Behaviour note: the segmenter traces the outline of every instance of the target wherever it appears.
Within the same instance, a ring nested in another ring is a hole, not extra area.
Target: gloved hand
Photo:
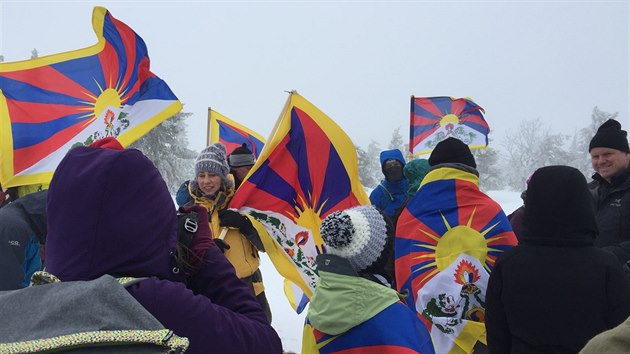
[[[225,209],[218,212],[220,222],[220,226],[231,227],[238,228],[241,233],[245,235],[250,234],[253,230],[253,226],[250,220],[245,216],[236,211],[228,209]]]
[[[198,270],[201,263],[207,250],[217,245],[212,238],[212,233],[209,226],[208,220],[208,213],[205,207],[198,205],[191,205],[193,206],[180,207],[178,211],[186,213],[195,212],[198,217],[198,228],[195,234],[190,250],[192,251],[192,255],[186,261],[191,265],[192,273],[196,272]]]

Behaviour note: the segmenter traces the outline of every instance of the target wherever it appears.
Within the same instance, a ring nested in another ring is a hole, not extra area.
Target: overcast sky
[[[588,123],[594,105],[607,112],[619,112],[622,125],[628,129],[629,84],[628,1],[412,1],[364,2],[148,1],[0,1],[0,52],[6,61],[27,60],[35,47],[41,56],[86,47],[97,41],[90,24],[93,5],[103,5],[144,38],[149,50],[152,71],[165,80],[184,104],[184,111],[194,113],[188,122],[191,148],[198,151],[205,146],[208,106],[267,137],[286,100],[285,90],[296,90],[339,123],[357,145],[365,148],[372,139],[387,145],[394,129],[399,126],[404,137],[408,136],[410,95],[470,97],[483,107],[498,149],[506,131],[515,130],[521,120],[540,118],[554,131],[571,133]]]
[[[516,129],[521,120],[541,118],[553,131],[571,133],[588,124],[594,105],[607,112],[618,112],[623,127],[629,130],[629,30],[627,1],[349,1],[344,2],[286,1],[265,2],[247,1],[16,1],[0,0],[0,53],[7,62],[28,59],[35,47],[41,56],[88,47],[97,41],[91,26],[92,7],[98,5],[105,6],[114,16],[134,29],[147,43],[153,72],[165,80],[193,116],[188,120],[190,147],[199,152],[205,145],[208,106],[267,137],[287,98],[286,90],[296,90],[339,123],[357,145],[366,148],[372,139],[387,145],[395,128],[399,127],[403,136],[408,137],[410,95],[470,97],[485,109],[495,147],[499,149],[505,132]]]

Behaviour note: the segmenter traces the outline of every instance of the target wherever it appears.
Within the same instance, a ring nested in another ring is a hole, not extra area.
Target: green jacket
[[[375,282],[358,276],[346,259],[337,256],[325,254],[317,257],[319,278],[316,290],[311,299],[307,316],[313,327],[322,332],[333,335],[338,335],[368,320],[391,305],[401,300],[397,291]]]
[[[622,323],[616,327],[607,331],[603,332],[591,339],[579,353],[580,354],[595,354],[606,353],[613,354],[630,353],[630,317]]]

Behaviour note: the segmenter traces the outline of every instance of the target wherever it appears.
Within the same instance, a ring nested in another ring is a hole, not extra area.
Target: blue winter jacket
[[[397,209],[403,204],[407,197],[408,185],[408,180],[405,178],[393,183],[383,179],[370,195],[369,199],[373,205],[382,210],[391,218],[393,217]],[[399,149],[381,151],[380,158],[381,166],[383,166],[386,161],[394,159],[400,161],[404,167],[406,163],[400,150]]]
[[[178,206],[183,206],[191,202],[192,200],[191,196],[190,196],[188,187],[190,182],[190,180],[188,180],[184,182],[180,186],[176,193],[176,202]]]

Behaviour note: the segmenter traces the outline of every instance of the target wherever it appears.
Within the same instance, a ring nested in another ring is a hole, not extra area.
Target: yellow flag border
[[[13,167],[14,163],[13,152],[4,157],[3,151],[13,151],[13,145],[11,125],[5,96],[0,89],[0,117],[5,117],[0,120],[0,160],[2,164],[0,168],[0,179],[3,189],[16,186],[36,184],[46,184],[51,182],[54,171],[50,171],[20,176],[15,176]],[[103,35],[104,20],[108,9],[96,5],[92,13],[92,19],[93,29],[97,37],[97,43],[86,48],[53,54],[37,58],[14,62],[0,63],[0,72],[8,72],[36,68],[70,60],[91,56],[100,53],[104,48],[106,41]],[[122,145],[126,147],[147,133],[156,126],[181,111],[183,107],[180,101],[176,100],[160,113],[128,130],[116,137]]]
[[[207,146],[219,142],[219,121],[223,121],[232,126],[244,131],[249,134],[253,136],[264,144],[266,145],[266,139],[256,132],[245,126],[231,119],[209,107],[208,109],[207,140]]]
[[[268,142],[245,180],[255,172],[263,162],[267,160],[271,153],[281,142],[288,133],[291,127],[291,112],[293,107],[297,107],[316,121],[318,125],[329,138],[332,144],[339,152],[349,148],[343,143],[352,142],[348,135],[333,120],[311,103],[301,96],[295,91],[291,91],[282,111],[272,130]],[[275,268],[283,277],[296,284],[305,294],[308,298],[312,298],[312,291],[305,282],[291,259],[274,239],[267,232],[264,226],[256,220],[250,218],[259,234],[267,253]],[[339,154],[345,169],[351,177],[354,173],[356,178],[352,184],[352,191],[362,205],[370,205],[369,198],[358,179],[358,158],[351,159],[343,154]],[[319,235],[319,230],[312,230],[313,234]],[[353,143],[351,148],[355,149]]]

